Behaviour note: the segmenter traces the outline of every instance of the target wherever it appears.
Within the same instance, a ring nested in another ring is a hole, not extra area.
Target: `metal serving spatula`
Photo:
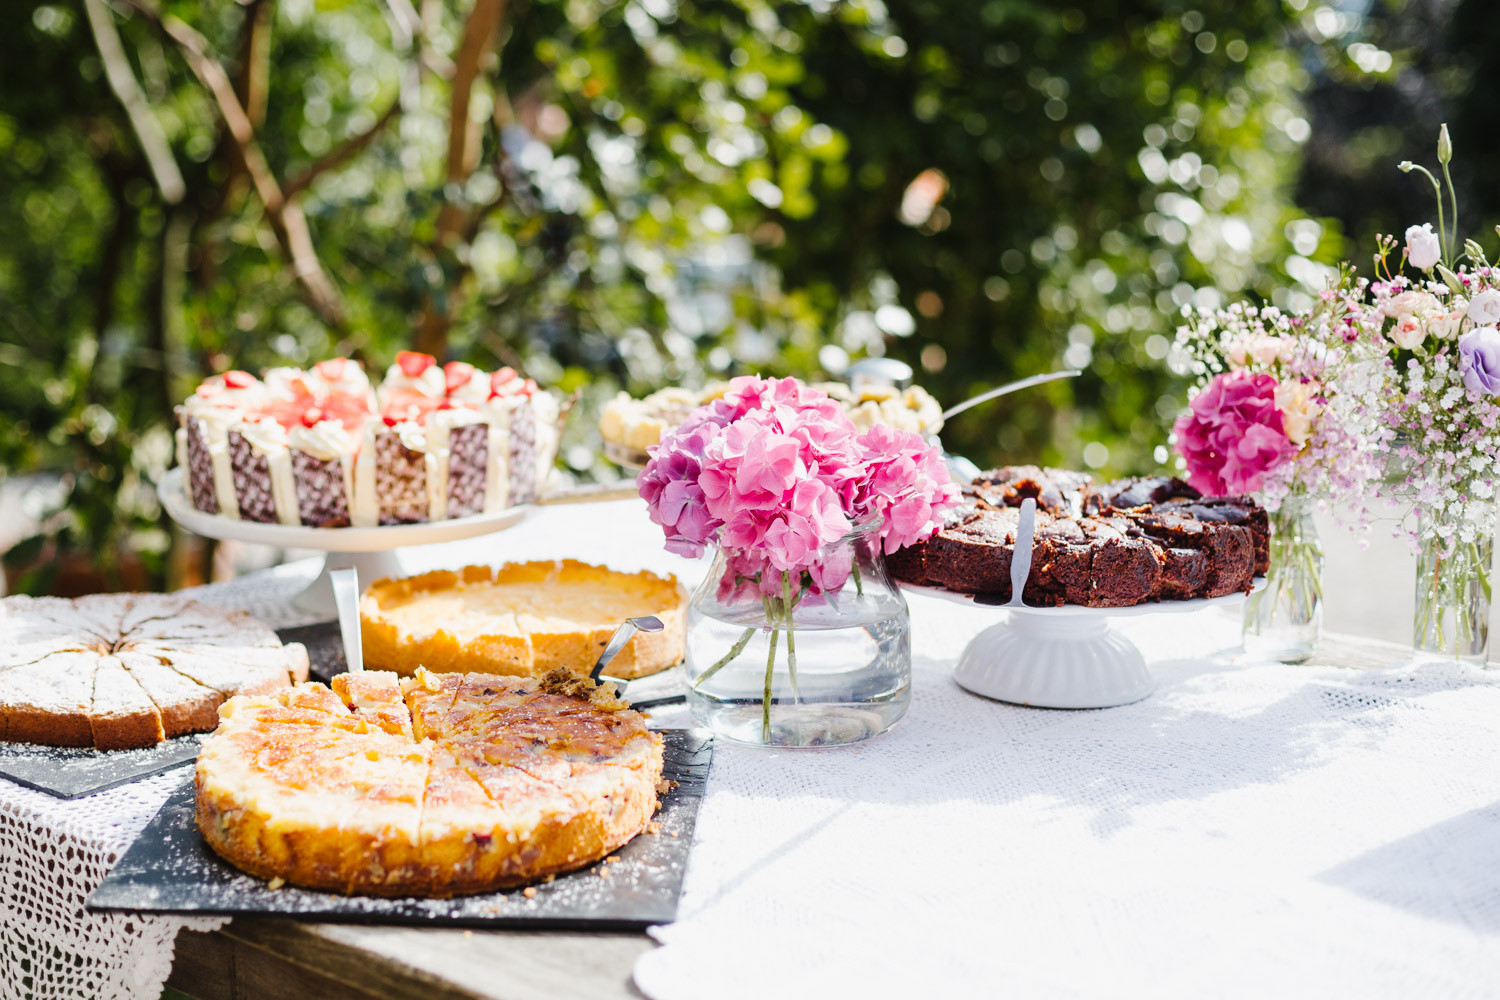
[[[656,616],[644,616],[626,619],[618,628],[592,668],[590,676],[594,681],[598,681],[602,672],[629,641],[637,631],[658,632],[664,628],[664,624]]]
[[[344,649],[347,669],[351,674],[363,672],[362,638],[359,608],[360,591],[357,572],[353,567],[329,571]]]
[[[1012,596],[1006,607],[1025,607],[1023,600],[1024,587],[1029,577],[1034,547],[1036,500],[1032,498],[1025,498],[1021,505],[1015,545],[1010,566],[1010,578],[1012,589]]]

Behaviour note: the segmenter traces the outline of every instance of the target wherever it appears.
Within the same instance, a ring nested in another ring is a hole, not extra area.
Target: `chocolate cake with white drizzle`
[[[1026,497],[1038,502],[1033,557],[1022,599],[1034,606],[1073,604],[1096,607],[1125,607],[1152,601],[1215,597],[1250,590],[1254,576],[1266,571],[1270,527],[1264,510],[1248,498],[1204,498],[1181,480],[1165,478],[1123,480],[1095,487],[1085,473],[1018,465],[985,472],[963,489],[963,500],[942,530],[926,541],[893,554],[888,563],[897,579],[1008,601],[1011,596],[1010,565],[1016,543],[1017,509]]]

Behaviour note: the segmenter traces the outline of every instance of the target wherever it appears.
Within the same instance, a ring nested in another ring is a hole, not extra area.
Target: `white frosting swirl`
[[[471,376],[468,381],[448,392],[448,398],[458,403],[475,406],[481,405],[488,400],[490,392],[490,374],[484,371],[471,366]]]
[[[288,433],[289,445],[323,461],[327,461],[352,455],[355,447],[354,438],[339,420],[322,420],[312,427],[295,427]]]
[[[445,395],[446,389],[445,377],[441,367],[434,364],[430,366],[418,376],[408,376],[396,365],[392,365],[388,370],[382,382],[378,393],[382,406],[391,393],[401,390],[411,390],[428,397],[439,398]]]
[[[428,441],[426,431],[423,425],[417,421],[405,420],[397,423],[388,429],[398,437],[403,446],[412,451],[426,453],[428,449]]]
[[[184,402],[183,409],[188,419],[198,419],[201,423],[205,438],[210,445],[224,443],[228,430],[243,419],[246,411],[238,407],[220,405],[204,397],[192,396]]]
[[[343,361],[342,365],[332,364],[328,361],[320,362],[309,371],[310,384],[317,395],[345,394],[359,396],[370,392],[370,384],[367,374],[359,363],[351,359],[332,359],[336,361]]]
[[[316,392],[311,379],[310,373],[305,370],[288,366],[269,369],[265,371],[263,380],[269,395],[282,399],[290,399]]]
[[[440,428],[445,432],[455,427],[484,422],[488,417],[482,410],[463,407],[456,407],[451,409],[435,410],[429,413],[426,418],[426,424],[429,429]]]

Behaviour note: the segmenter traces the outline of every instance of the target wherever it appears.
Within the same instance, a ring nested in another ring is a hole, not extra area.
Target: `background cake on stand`
[[[374,390],[358,364],[343,358],[322,362],[307,371],[285,368],[269,370],[264,381],[240,370],[209,378],[178,409],[178,464],[184,468],[188,497],[196,510],[249,521],[327,527],[412,524],[500,511],[535,499],[556,457],[559,409],[557,399],[507,368],[490,374],[459,361],[440,367],[431,356],[404,351]]]
[[[353,566],[364,581],[404,575],[395,549],[477,536],[513,526],[546,484],[558,450],[560,407],[556,398],[509,368],[490,373],[460,362],[439,366],[432,357],[404,351],[379,385],[373,387],[358,364],[345,358],[322,362],[307,371],[278,367],[260,379],[240,370],[208,378],[178,409],[177,465],[157,489],[167,512],[183,526],[203,536],[329,552],[323,571],[298,598],[298,606],[317,614],[334,614],[328,571]]]

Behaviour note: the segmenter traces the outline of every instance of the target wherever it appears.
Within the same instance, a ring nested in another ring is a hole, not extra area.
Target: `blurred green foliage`
[[[207,373],[355,354],[376,370],[412,344],[487,366],[506,362],[581,398],[565,443],[564,464],[582,478],[612,474],[591,447],[596,409],[610,394],[747,372],[835,376],[851,358],[883,352],[907,359],[938,398],[950,403],[1014,377],[1071,364],[1087,375],[968,413],[944,432],[946,446],[983,464],[1026,458],[1133,473],[1159,466],[1179,386],[1164,362],[1178,307],[1246,293],[1296,306],[1344,251],[1340,223],[1296,209],[1292,195],[1311,128],[1303,102],[1331,58],[1358,80],[1392,77],[1401,67],[1349,66],[1348,31],[1322,31],[1307,3],[1281,0],[1083,0],[1079,2],[891,0],[510,0],[476,70],[465,121],[453,128],[454,80],[480,0],[113,0],[102,8],[187,189],[180,201],[165,199],[129,116],[113,92],[84,1],[8,5],[0,20],[0,470],[58,470],[66,478],[46,535],[107,565],[123,550],[145,553],[159,576],[168,539],[149,484],[170,462],[170,406]],[[173,24],[194,28],[231,79],[271,174],[303,215],[334,298],[324,302],[287,256],[284,223],[268,206]],[[12,556],[29,562],[40,540]]]

